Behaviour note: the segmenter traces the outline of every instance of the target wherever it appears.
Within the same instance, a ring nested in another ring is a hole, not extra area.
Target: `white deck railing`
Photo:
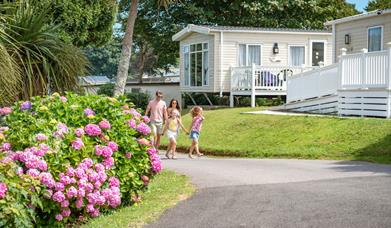
[[[302,100],[334,94],[336,94],[338,87],[339,82],[338,77],[338,64],[334,64],[325,67],[302,73],[292,77],[288,81],[287,92],[287,103],[294,101]]]
[[[252,65],[254,66],[238,67],[231,67],[231,91],[250,90],[254,89],[259,90],[273,90],[286,91],[287,79],[299,73],[305,72],[313,69],[313,67],[301,67],[279,66],[262,66]]]
[[[341,83],[340,88],[345,89],[355,89],[378,88],[390,88],[390,78],[391,74],[390,65],[390,56],[391,50],[380,51],[367,53],[365,48],[362,53],[345,55],[342,55],[340,61],[340,71]]]

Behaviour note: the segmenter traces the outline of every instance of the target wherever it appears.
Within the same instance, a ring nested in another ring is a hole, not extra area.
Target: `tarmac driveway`
[[[175,207],[166,211],[155,223],[146,227],[272,227],[391,227],[391,166],[360,162],[282,159],[248,159],[212,158],[204,157],[192,160],[183,155],[179,155],[179,160],[170,160],[162,159],[164,167],[190,176],[193,183],[197,186],[198,190],[190,199],[181,202]]]

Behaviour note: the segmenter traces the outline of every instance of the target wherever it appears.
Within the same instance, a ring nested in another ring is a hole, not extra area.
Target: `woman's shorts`
[[[177,132],[169,130],[167,130],[167,135],[168,139],[176,139],[178,134],[177,133]]]
[[[189,135],[189,137],[190,139],[198,141],[200,134],[200,133],[195,131],[191,131]]]

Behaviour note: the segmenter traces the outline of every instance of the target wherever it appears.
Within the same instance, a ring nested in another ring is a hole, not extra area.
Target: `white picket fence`
[[[335,94],[337,93],[338,86],[339,82],[338,77],[338,64],[334,64],[328,66],[299,74],[293,77],[288,80],[288,84],[287,91],[288,89],[287,98],[287,103],[297,101],[320,97]]]
[[[341,55],[340,65],[341,83],[340,87],[343,89],[352,89],[381,88],[390,88],[390,82],[389,78],[390,72],[390,63],[389,65],[390,57],[389,50],[374,52],[366,53],[364,49],[364,53],[357,54]]]

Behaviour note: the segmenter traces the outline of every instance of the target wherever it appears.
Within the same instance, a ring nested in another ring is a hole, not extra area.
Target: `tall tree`
[[[372,0],[368,2],[368,4],[365,9],[367,11],[380,10],[384,9],[391,8],[391,1],[389,0]]]
[[[124,93],[126,82],[127,76],[128,78],[129,63],[131,56],[131,48],[133,44],[133,37],[134,27],[137,16],[138,0],[131,0],[126,27],[120,61],[118,66],[118,70],[116,80],[116,84],[114,92],[115,97]],[[176,2],[176,0],[157,0],[157,8],[163,7],[167,9],[170,3]]]
[[[91,1],[69,0],[40,0],[35,4],[43,6],[49,6],[51,13],[50,17],[53,22],[57,24],[61,24],[61,27],[59,28],[60,38],[65,41],[80,47],[91,45],[102,45],[106,43],[111,39],[113,31],[113,25],[115,21],[117,12],[117,7],[118,5],[116,0],[95,0]]]

